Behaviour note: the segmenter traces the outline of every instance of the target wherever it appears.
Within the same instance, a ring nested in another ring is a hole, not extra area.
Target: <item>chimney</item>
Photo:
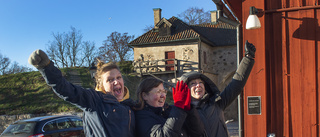
[[[217,21],[217,11],[210,11],[211,13],[211,23],[216,23]]]
[[[153,9],[154,13],[154,28],[157,29],[159,28],[155,26],[157,25],[156,24],[161,20],[161,8],[155,8]]]

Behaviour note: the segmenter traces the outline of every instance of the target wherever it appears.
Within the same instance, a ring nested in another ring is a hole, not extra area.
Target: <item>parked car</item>
[[[0,136],[1,137],[85,137],[83,129],[83,124],[82,119],[76,116],[70,115],[65,115],[63,116],[46,116],[38,117],[27,119],[17,121],[7,127],[4,131]]]

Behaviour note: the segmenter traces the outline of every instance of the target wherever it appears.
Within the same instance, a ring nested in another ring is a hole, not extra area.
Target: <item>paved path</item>
[[[239,126],[238,121],[234,121],[229,123],[228,122],[227,126],[229,133],[230,137],[238,137],[239,135],[238,129],[238,127],[239,129],[238,124]]]

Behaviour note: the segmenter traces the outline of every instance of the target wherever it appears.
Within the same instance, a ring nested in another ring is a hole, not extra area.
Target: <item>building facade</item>
[[[192,71],[198,71],[203,73],[213,80],[218,85],[225,85],[224,82],[227,82],[234,73],[236,69],[236,31],[235,27],[225,23],[215,21],[215,12],[211,12],[212,21],[211,23],[195,25],[189,25],[174,16],[169,19],[161,18],[161,9],[154,9],[154,17],[155,23],[154,28],[129,43],[134,49],[134,66],[136,74],[142,76],[153,75],[173,84],[177,81],[182,74]]]

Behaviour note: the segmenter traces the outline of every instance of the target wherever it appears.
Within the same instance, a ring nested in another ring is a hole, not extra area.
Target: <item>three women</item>
[[[54,67],[54,63],[50,61],[47,55],[42,50],[37,50],[32,53],[29,58],[29,63],[37,68],[43,76],[48,84],[58,96],[75,105],[84,111],[84,115],[83,119],[86,136],[120,136],[131,137],[136,135],[140,137],[149,136],[169,136],[173,137],[184,136],[208,136],[217,137],[228,136],[226,125],[224,123],[223,111],[236,97],[242,90],[250,73],[254,63],[255,47],[250,43],[246,42],[246,56],[242,61],[231,83],[225,89],[221,94],[220,92],[212,81],[204,75],[198,72],[192,72],[184,74],[181,78],[183,81],[177,82],[176,88],[173,88],[173,92],[174,106],[168,106],[165,102],[167,92],[163,86],[163,82],[154,78],[148,78],[142,81],[137,89],[138,103],[134,108],[134,102],[128,98],[129,92],[125,87],[123,81],[122,76],[116,64],[102,64],[98,65],[98,71],[96,76],[97,82],[96,90],[88,90],[74,85],[68,82],[62,75],[59,69]],[[135,117],[131,107],[135,109]],[[184,81],[188,84],[183,83]]]

